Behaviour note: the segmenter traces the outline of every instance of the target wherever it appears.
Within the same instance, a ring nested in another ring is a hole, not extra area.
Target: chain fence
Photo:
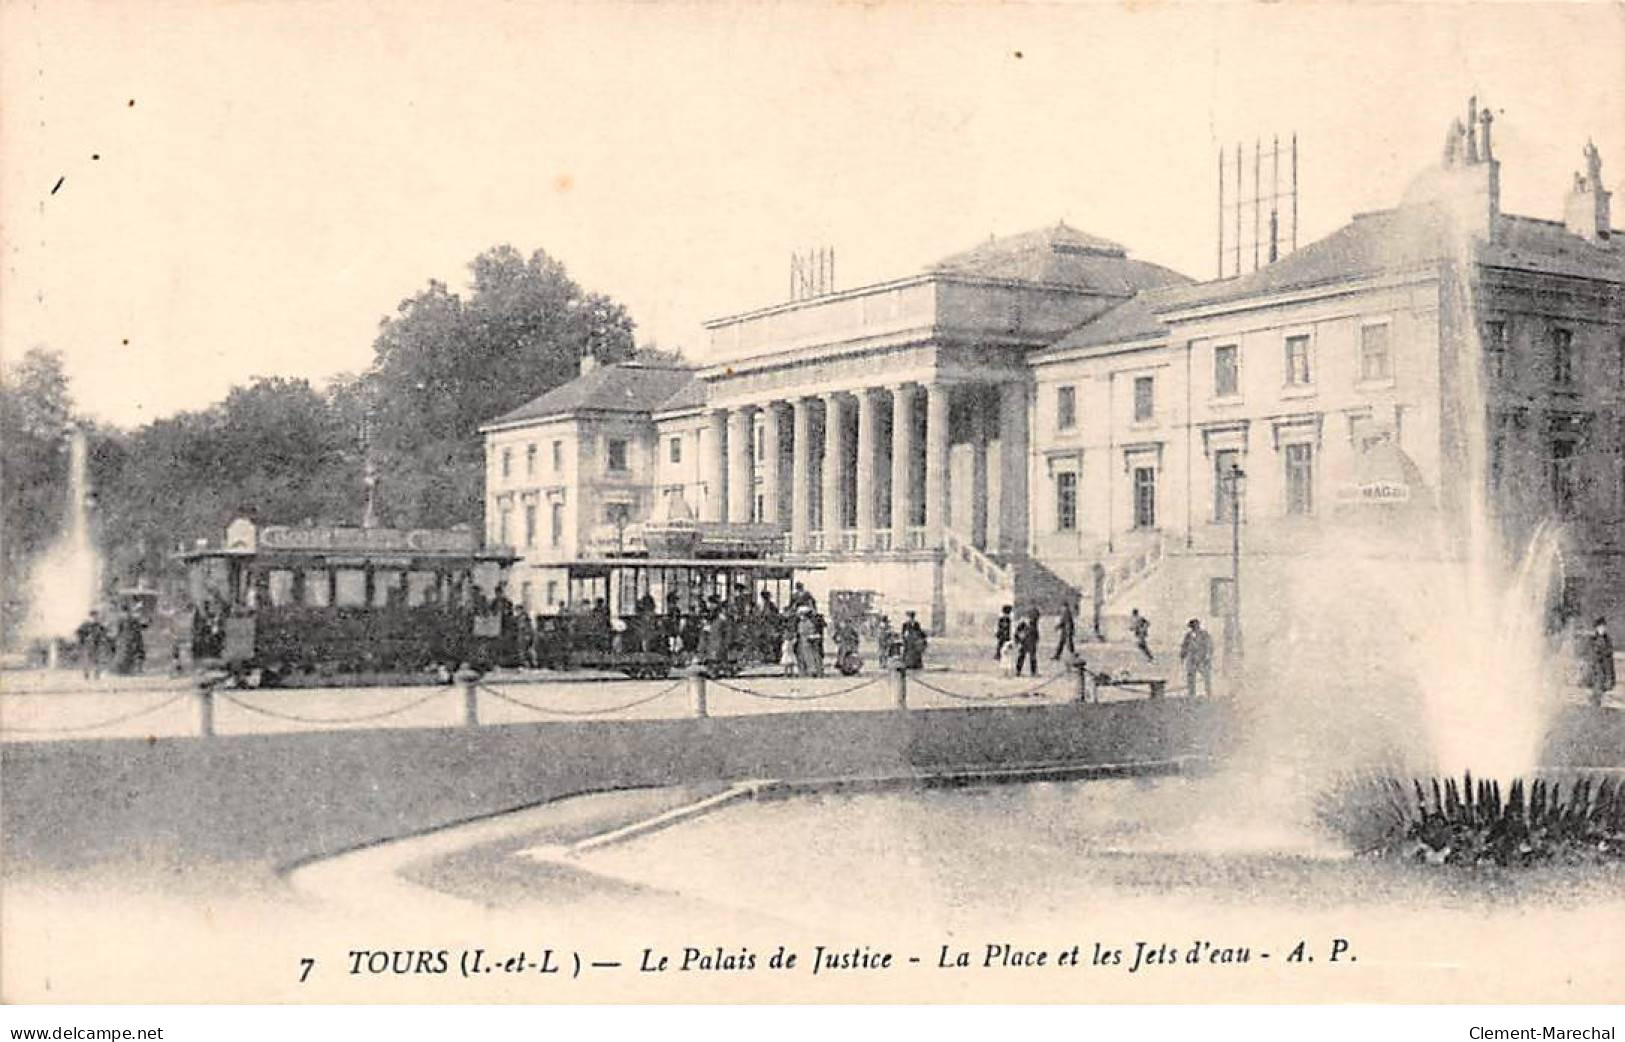
[[[569,717],[596,717],[621,712],[655,702],[681,687],[685,680],[679,679],[649,695],[615,706],[586,709],[567,709],[537,705],[504,692],[484,683],[477,683],[477,689],[502,701],[541,714]]]
[[[174,694],[158,703],[120,714],[94,723],[61,727],[34,727],[0,724],[0,732],[20,734],[40,734],[44,735],[85,733],[99,730],[155,713],[183,699],[191,696],[192,692],[183,690]]]
[[[923,675],[911,675],[909,683],[954,700],[973,703],[987,703],[1023,700],[1034,697],[1057,681],[1069,677],[1065,672],[1052,675],[1033,686],[1018,692],[1003,694],[977,695],[954,691],[932,683],[924,679]]]
[[[880,682],[884,675],[877,675],[834,691],[809,694],[781,694],[761,691],[711,677],[708,682],[724,689],[763,700],[797,702],[806,702],[821,701],[856,692]]]
[[[249,712],[269,718],[298,723],[318,725],[343,724],[376,721],[408,712],[443,694],[444,688],[433,688],[428,693],[405,704],[379,711],[343,716],[310,716],[286,712],[252,704],[235,695],[224,692],[217,692],[221,699]]]

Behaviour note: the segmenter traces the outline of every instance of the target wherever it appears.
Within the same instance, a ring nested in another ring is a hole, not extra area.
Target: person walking
[[[1074,610],[1070,601],[1065,601],[1062,607],[1057,629],[1058,640],[1053,659],[1060,660],[1064,652],[1069,656],[1069,660],[1076,655],[1075,642],[1076,618]]]
[[[1149,620],[1138,612],[1138,608],[1132,608],[1130,619],[1130,629],[1137,647],[1144,655],[1147,661],[1154,661],[1154,657],[1148,645],[1150,626]]]
[[[918,621],[914,611],[906,611],[906,617],[901,629],[902,650],[901,655],[901,667],[906,670],[919,670],[923,668],[923,661],[928,642],[925,632]]]
[[[1187,682],[1187,697],[1196,697],[1196,682],[1199,675],[1203,683],[1203,697],[1212,697],[1212,643],[1210,635],[1202,628],[1199,619],[1189,619],[1188,628],[1180,645],[1180,656],[1184,663]]]
[[[1604,618],[1598,617],[1588,638],[1587,682],[1591,692],[1591,701],[1594,706],[1601,706],[1605,694],[1616,686],[1615,650]]]
[[[1013,640],[1013,605],[1004,605],[996,624],[995,639],[996,643],[994,657],[997,661],[1001,659],[1006,647]]]
[[[1015,674],[1020,677],[1024,664],[1030,664],[1030,672],[1035,678],[1038,674],[1037,657],[1040,638],[1040,614],[1035,606],[1018,622],[1016,637],[1017,653]]]

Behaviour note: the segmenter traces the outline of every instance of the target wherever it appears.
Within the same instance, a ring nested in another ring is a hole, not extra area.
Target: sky
[[[127,426],[207,405],[257,374],[326,379],[367,367],[379,322],[433,278],[464,288],[468,261],[497,243],[553,254],[581,284],[627,304],[641,337],[705,360],[704,321],[784,300],[791,251],[833,246],[839,288],[899,277],[988,238],[1063,221],[1200,279],[1215,275],[1218,148],[1297,132],[1302,242],[1329,233],[1355,213],[1393,205],[1414,173],[1438,159],[1447,127],[1474,93],[1493,109],[1505,211],[1557,219],[1587,137],[1597,142],[1620,226],[1625,218],[1625,6],[1617,4],[1277,4],[541,3],[189,0],[38,4],[0,0],[0,357],[43,345],[63,353],[81,413]]]

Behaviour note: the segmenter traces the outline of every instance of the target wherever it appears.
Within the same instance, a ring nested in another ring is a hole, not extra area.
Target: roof
[[[1359,215],[1335,232],[1253,272],[1237,277],[1174,288],[1158,295],[1156,307],[1159,312],[1205,304],[1244,299],[1378,275],[1439,262],[1454,253],[1448,222],[1441,210],[1430,207],[1405,207]],[[1495,239],[1477,243],[1475,257],[1479,264],[1625,282],[1625,251],[1616,246],[1598,246],[1568,231],[1560,222],[1503,214],[1497,218]]]
[[[519,407],[484,424],[482,429],[511,425],[518,422],[562,417],[584,412],[651,413],[688,384],[698,382],[692,369],[676,367],[648,366],[635,363],[622,363],[597,367],[586,374],[550,390]]]
[[[1498,227],[1500,233],[1495,241],[1480,245],[1478,260],[1482,265],[1529,270],[1621,282],[1625,282],[1625,232],[1613,231],[1609,246],[1598,245],[1571,233],[1559,222],[1510,215],[1502,217]]]
[[[707,387],[704,381],[696,377],[682,385],[667,399],[652,410],[657,413],[665,413],[699,408],[705,405],[707,398]]]
[[[1162,336],[1168,332],[1168,327],[1156,315],[1152,301],[1157,294],[1145,293],[1122,302],[1082,325],[1052,346],[1057,349],[1079,348],[1121,343]]]
[[[993,240],[948,257],[928,267],[928,272],[1077,287],[1110,296],[1129,296],[1146,289],[1190,282],[1186,276],[1159,265],[1129,258],[1123,246],[1060,224]]]

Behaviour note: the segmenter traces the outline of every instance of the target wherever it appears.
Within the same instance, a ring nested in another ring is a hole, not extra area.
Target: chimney
[[[1574,173],[1573,186],[1566,200],[1564,222],[1565,227],[1570,233],[1596,244],[1605,244],[1610,240],[1611,230],[1610,193],[1602,186],[1600,154],[1589,139],[1585,149],[1586,173]]]
[[[1480,108],[1475,97],[1469,99],[1467,123],[1455,118],[1448,131],[1441,165],[1422,172],[1407,189],[1401,205],[1437,208],[1447,215],[1458,232],[1482,240],[1495,239],[1500,215],[1500,163],[1493,153],[1491,128],[1494,118],[1488,106]]]
[[[598,366],[598,361],[592,350],[589,348],[583,351],[580,358],[579,369],[579,376],[584,377],[595,370]]]

